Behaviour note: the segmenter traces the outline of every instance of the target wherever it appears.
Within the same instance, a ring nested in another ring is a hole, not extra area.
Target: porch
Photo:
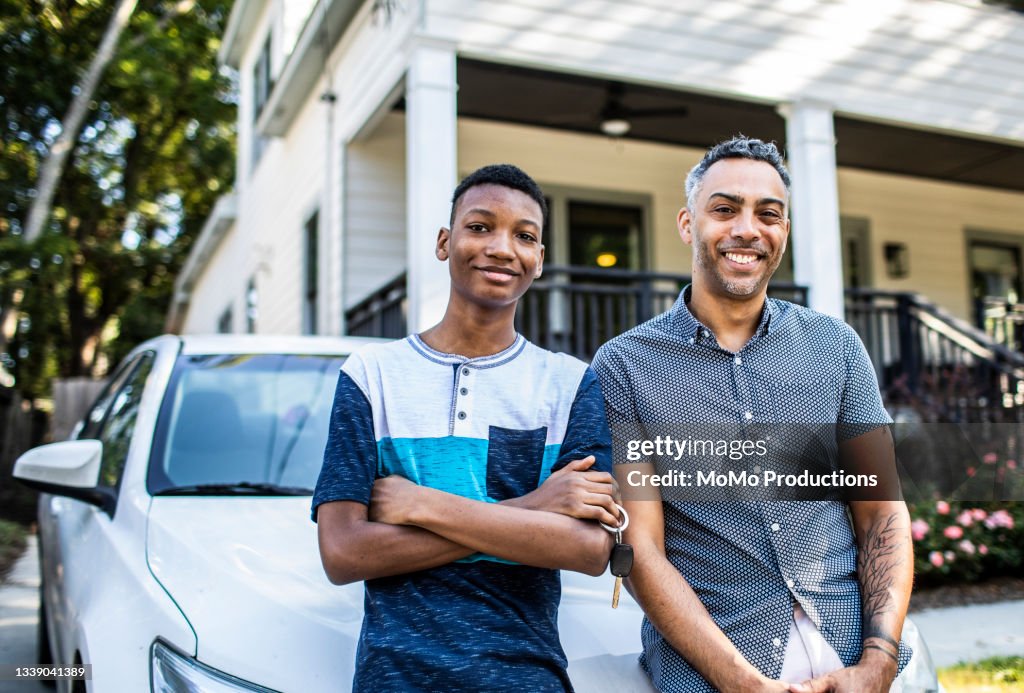
[[[1024,355],[1019,351],[1024,306],[1006,306],[991,298],[986,332],[975,327],[916,293],[854,288],[845,290],[845,319],[860,336],[872,360],[887,406],[919,419],[946,422],[1024,422]],[[517,330],[542,348],[569,353],[588,362],[602,343],[669,308],[690,279],[689,275],[566,266],[549,267],[521,300],[516,317]],[[400,338],[407,334],[406,276],[404,271],[344,313],[349,335]],[[771,283],[768,295],[806,306],[808,288],[790,283]]]

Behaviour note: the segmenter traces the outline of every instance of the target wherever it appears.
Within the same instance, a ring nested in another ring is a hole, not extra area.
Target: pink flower
[[[946,561],[951,563],[955,561],[956,557],[955,553],[952,551],[944,551],[943,555]]]
[[[949,503],[943,500],[939,500],[936,504],[936,510],[938,514],[945,515],[949,514],[950,510],[950,506]]]
[[[1016,460],[1010,459],[1008,460],[1007,460],[1005,464],[1006,468],[1013,470],[1017,469],[1017,464]]]
[[[944,536],[950,539],[955,540],[961,539],[963,536],[963,529],[956,525],[949,525],[943,532]]]
[[[998,459],[997,453],[992,452],[984,454],[983,458],[983,463],[988,464],[995,464]]]
[[[973,523],[973,514],[968,510],[964,510],[959,514],[957,518],[957,522],[964,527],[970,527]]]
[[[964,539],[963,541],[959,542],[958,547],[960,551],[967,555],[972,555],[976,552],[975,546],[970,540]]]
[[[929,553],[929,560],[932,565],[936,567],[941,567],[944,563],[944,559],[941,553],[937,551],[933,551]]]
[[[978,553],[983,556],[988,554],[989,550],[987,546],[988,545],[982,544],[978,546]]]
[[[914,541],[921,541],[928,532],[929,532],[930,528],[929,524],[925,521],[921,519],[916,519],[911,524],[912,537]]]
[[[974,477],[976,474],[976,468],[972,466],[970,466],[966,468],[966,473],[968,477]]]
[[[970,510],[973,520],[980,522],[986,519],[988,515],[986,511],[979,508],[975,508]]]
[[[985,521],[985,525],[990,529],[1000,528],[1013,529],[1014,527],[1014,521],[1012,516],[1003,508],[992,513]]]

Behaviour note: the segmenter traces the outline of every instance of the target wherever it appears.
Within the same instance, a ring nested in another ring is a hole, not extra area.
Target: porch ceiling
[[[1024,192],[1024,147],[912,129],[836,116],[837,165]],[[510,66],[460,58],[458,62],[458,114],[464,116],[600,134],[601,112],[609,97],[610,80]],[[629,118],[632,126],[626,138],[705,148],[738,132],[785,144],[785,122],[772,105],[751,103],[636,84],[626,84],[617,98],[627,111],[685,109],[686,115],[646,115]]]

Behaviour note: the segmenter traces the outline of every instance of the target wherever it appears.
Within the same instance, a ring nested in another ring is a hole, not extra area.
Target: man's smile
[[[722,251],[723,256],[728,260],[729,266],[743,270],[749,270],[759,265],[762,258],[761,254],[751,249],[731,249]]]
[[[490,266],[483,266],[474,268],[483,273],[486,278],[492,281],[500,283],[507,283],[511,281],[520,274],[508,267]]]

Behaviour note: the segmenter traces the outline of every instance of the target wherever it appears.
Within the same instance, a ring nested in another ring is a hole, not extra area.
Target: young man
[[[535,182],[515,166],[485,166],[462,181],[453,195],[450,229],[439,230],[435,256],[449,264],[451,286],[448,306],[440,324],[404,340],[362,350],[346,360],[339,379],[324,462],[313,500],[323,566],[334,584],[366,580],[365,612],[353,686],[355,691],[571,690],[556,625],[560,588],[557,568],[599,575],[605,570],[612,538],[595,520],[618,524],[610,472],[610,441],[600,389],[594,372],[577,359],[537,348],[514,331],[516,303],[542,269],[546,201]]]
[[[732,496],[694,489],[691,481],[647,499],[623,484],[624,504],[632,520],[625,538],[634,546],[635,564],[627,585],[645,611],[642,664],[661,691],[831,691],[883,693],[911,654],[899,641],[911,589],[913,560],[907,508],[895,494],[858,500],[830,487],[805,502],[780,502],[780,497]],[[740,137],[714,146],[686,178],[687,205],[677,215],[681,239],[693,247],[692,281],[669,311],[605,344],[593,360],[605,393],[617,462],[625,460],[630,441],[654,439],[656,434],[672,433],[676,440],[727,429],[750,437],[760,431],[766,457],[717,460],[726,469],[755,476],[791,462],[790,451],[777,449],[803,430],[815,432],[814,462],[828,470],[866,464],[890,476],[895,467],[887,415],[869,359],[856,334],[841,321],[767,296],[767,285],[787,246],[789,177],[775,145]],[[622,478],[652,471],[700,472],[689,458],[648,457]],[[799,242],[813,243],[813,228]]]

